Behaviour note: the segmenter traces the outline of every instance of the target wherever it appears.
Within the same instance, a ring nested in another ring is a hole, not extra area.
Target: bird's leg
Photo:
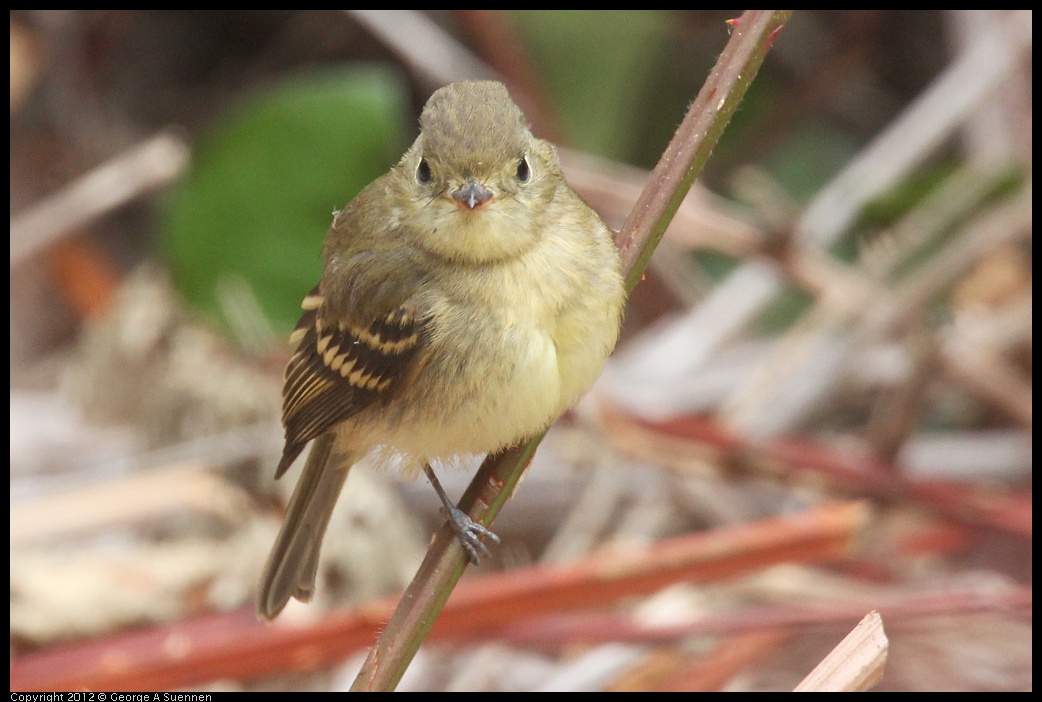
[[[464,512],[453,505],[429,464],[425,462],[424,470],[444,506],[443,510],[458,539],[467,553],[471,564],[478,565],[482,556],[491,558],[491,553],[486,545],[482,542],[481,537],[486,537],[491,541],[498,544],[500,540],[496,534],[473,520]]]

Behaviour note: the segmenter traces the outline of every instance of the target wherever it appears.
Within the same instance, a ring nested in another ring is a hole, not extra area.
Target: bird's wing
[[[362,321],[351,320],[327,304],[326,298],[317,286],[302,302],[304,312],[291,338],[298,345],[286,368],[283,393],[283,418],[286,440],[282,458],[276,472],[276,479],[282,475],[307,443],[376,402],[385,402],[399,392],[415,375],[414,370],[423,359],[425,342],[424,321],[408,300],[373,318]]]

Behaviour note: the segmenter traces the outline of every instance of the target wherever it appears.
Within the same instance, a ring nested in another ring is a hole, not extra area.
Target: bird
[[[611,230],[565,181],[554,144],[536,137],[505,86],[497,81],[461,81],[436,89],[420,112],[418,136],[399,161],[336,213],[322,248],[323,277],[301,303],[302,315],[289,341],[295,347],[285,369],[282,415],[286,443],[274,477],[280,478],[309,443],[313,443],[260,580],[256,612],[261,620],[274,620],[292,597],[307,603],[314,594],[322,540],[351,466],[365,459],[399,471],[406,478],[428,475],[472,563],[490,552],[481,539],[499,539],[453,506],[430,466],[460,457],[500,452],[544,431],[591,387],[618,340],[625,300],[620,258]]]

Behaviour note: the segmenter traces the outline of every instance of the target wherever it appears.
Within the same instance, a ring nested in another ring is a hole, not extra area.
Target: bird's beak
[[[458,203],[471,210],[475,209],[491,199],[495,194],[477,182],[471,181],[451,193],[451,197]]]

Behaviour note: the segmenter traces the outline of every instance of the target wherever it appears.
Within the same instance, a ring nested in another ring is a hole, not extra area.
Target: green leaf
[[[191,170],[170,201],[162,236],[163,246],[181,290],[190,303],[227,324],[218,301],[218,289],[241,289],[244,282],[253,293],[268,319],[279,333],[290,330],[300,315],[299,302],[321,276],[320,247],[335,210],[342,208],[356,193],[396,162],[406,147],[407,88],[398,74],[374,66],[294,77],[246,101],[225,118],[198,145]]]

